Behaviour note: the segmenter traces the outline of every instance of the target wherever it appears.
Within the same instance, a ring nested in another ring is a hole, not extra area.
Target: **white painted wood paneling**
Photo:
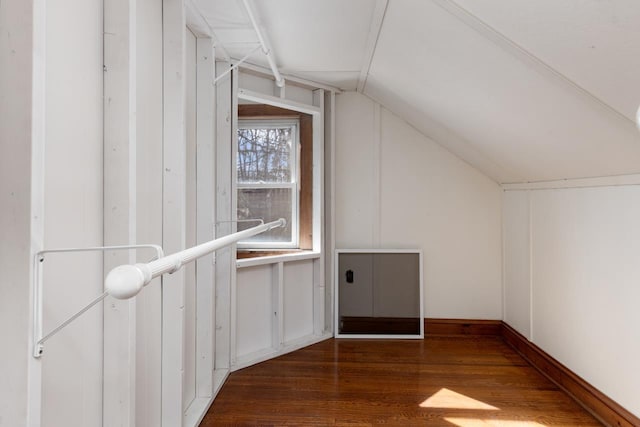
[[[533,318],[534,342],[570,369],[636,415],[640,415],[640,372],[637,368],[637,362],[640,358],[640,333],[637,327],[640,319],[637,302],[640,298],[640,231],[637,224],[640,213],[640,186],[626,186],[622,187],[546,190],[534,191],[531,195]]]
[[[0,335],[3,339],[2,360],[0,375],[4,384],[0,389],[0,412],[3,424],[9,426],[38,426],[40,419],[40,388],[41,362],[31,358],[32,349],[30,296],[33,272],[33,255],[42,248],[43,189],[44,121],[44,62],[42,56],[46,35],[44,31],[44,1],[28,2],[3,2],[0,11],[0,91],[0,154],[0,203],[3,213],[0,217],[0,268],[4,272],[0,294]]]
[[[503,196],[503,248],[504,294],[504,321],[526,337],[531,339],[530,311],[531,299],[531,294],[530,238],[529,191],[505,192]]]
[[[381,243],[382,247],[407,248],[422,248],[424,259],[425,312],[427,317],[502,319],[501,297],[501,190],[493,181],[418,132],[397,116],[383,108],[381,116],[381,214]]]
[[[30,226],[30,260],[34,259],[36,253],[44,247],[45,164],[46,129],[46,5],[44,0],[32,1],[33,8],[31,16],[34,25],[30,28],[23,22],[19,22],[22,30],[31,30],[32,40],[31,103],[31,133]],[[28,363],[27,391],[28,395],[26,425],[30,427],[37,427],[41,426],[42,402],[42,362],[31,358]],[[30,316],[28,337],[33,344],[35,340],[36,329],[41,329],[40,320],[36,315],[43,305],[41,300],[38,308],[35,306],[36,286],[41,288],[42,282],[35,283],[36,267],[32,265],[29,272],[29,282],[34,285],[30,291],[29,299],[32,304],[28,311]],[[14,66],[24,66],[24,56],[11,49],[11,66],[5,68],[13,70],[4,75],[14,76]],[[16,135],[11,140],[19,144],[24,142],[24,127],[18,127]],[[18,30],[14,35],[18,46],[25,40]],[[21,90],[21,85],[12,80],[12,89]],[[14,247],[9,246],[12,251],[17,256],[23,255]],[[14,331],[20,331],[18,324],[11,322],[9,327],[15,327]],[[20,399],[20,395],[12,392],[9,402],[14,398]],[[10,300],[14,307],[21,308],[18,301]],[[20,167],[20,156],[12,166]],[[23,70],[18,70],[22,76],[29,75]],[[22,405],[18,403],[14,408],[21,409]],[[27,120],[13,122],[26,124]],[[18,114],[25,112],[18,107]],[[27,10],[19,10],[17,16]],[[29,347],[29,354],[35,349]],[[19,228],[11,230],[19,232]],[[15,211],[19,216],[21,211]],[[21,288],[23,282],[18,282]],[[29,146],[22,143],[22,147]],[[18,179],[23,178],[15,174]],[[17,373],[22,373],[18,368]],[[20,271],[17,265],[16,271]],[[18,385],[18,391],[22,388]],[[6,116],[12,118],[11,114]]]
[[[185,27],[185,36],[186,86],[186,222],[186,234],[185,247],[192,247],[197,244],[196,225],[196,210],[197,206],[196,195],[196,100],[197,96],[196,87],[196,38],[190,30]],[[185,265],[185,343],[183,408],[187,408],[196,396],[196,307],[197,302],[196,275],[196,262]]]
[[[238,86],[243,89],[269,96],[273,96],[286,99],[303,104],[312,105],[313,94],[311,90],[294,84],[287,84],[284,90],[284,96],[281,96],[281,89],[276,86],[274,80],[268,76],[263,76],[247,71],[241,70],[239,73],[239,79]],[[240,100],[241,103],[246,101]]]
[[[83,1],[66,0],[46,9],[46,133],[44,231],[44,248],[100,246],[103,241],[103,135],[102,87],[103,83],[103,5],[101,0]],[[98,305],[68,328],[47,342],[46,355],[43,360],[42,426],[77,426],[102,424],[102,309]],[[49,257],[45,260],[44,331],[49,330],[102,292],[102,254]]]
[[[244,72],[239,72],[239,87],[262,93],[273,96],[275,89],[275,84],[274,80],[267,78]]]
[[[272,306],[272,267],[268,265],[239,269],[237,275],[237,297],[236,314],[237,318],[236,329],[237,337],[236,341],[238,358],[260,351],[272,349],[272,320],[274,313]]]
[[[109,0],[104,5],[104,121],[104,160],[103,164],[104,182],[104,246],[136,244],[137,240],[137,193],[136,172],[137,148],[136,116],[137,102],[136,2],[128,0]],[[136,417],[136,350],[137,344],[136,300],[121,300],[113,299],[104,306],[104,370],[103,425],[134,426]],[[120,265],[134,263],[136,259],[135,251],[108,251],[104,253],[105,273]]]
[[[229,209],[229,219],[232,221],[230,225],[230,232],[234,234],[237,230],[237,199],[237,176],[235,167],[237,159],[237,136],[238,114],[238,89],[239,71],[236,67],[231,74],[230,101],[230,113],[229,140],[222,140],[229,145],[230,157],[224,159],[227,163],[229,170],[222,166],[222,171],[230,171],[229,181],[223,185],[229,188],[229,204],[225,207]],[[235,260],[237,257],[237,247],[235,244],[228,247],[229,277],[229,304],[230,308],[229,325],[229,355],[230,365],[235,364],[237,356],[236,353],[237,348],[236,343],[236,323],[237,319],[235,309],[237,302],[235,293],[236,291],[236,275]]]
[[[345,93],[336,97],[336,109],[335,178],[336,182],[335,203],[335,213],[336,217],[335,230],[336,237],[335,246],[339,248],[354,247],[373,248],[374,208],[374,192],[378,190],[372,184],[374,176],[373,155],[371,144],[375,137],[375,133],[373,117],[375,103],[363,96],[352,93]]]
[[[325,302],[324,293],[325,289],[317,284],[320,279],[320,254],[297,254],[242,260],[237,262],[237,285],[235,310],[237,330],[236,347],[237,358],[231,368],[235,370],[264,361],[331,337],[331,333],[325,332],[319,323],[324,321]]]
[[[313,330],[315,335],[321,335],[325,330],[325,303],[331,299],[325,299],[326,287],[325,265],[326,261],[326,237],[324,233],[327,213],[325,209],[325,157],[324,153],[325,139],[325,90],[316,88],[313,92],[313,105],[320,108],[320,113],[313,116],[313,209],[313,250],[319,252],[324,255],[313,262],[313,275],[312,279],[313,293]]]
[[[286,343],[312,334],[314,330],[313,313],[313,260],[303,260],[305,261],[292,262],[284,264],[284,314],[284,333],[283,342]]]
[[[232,95],[231,74],[227,74],[227,76],[218,82],[216,88],[217,111],[216,118],[216,221],[215,228],[216,236],[220,237],[231,233],[233,229],[231,221],[234,217],[232,211],[232,129]],[[232,269],[235,269],[235,249],[229,247],[216,251],[215,258],[215,281],[216,285],[215,308],[215,371],[220,372],[230,369],[230,330],[231,308],[231,279]],[[216,66],[216,73],[220,76],[230,65],[226,63],[218,62]]]
[[[325,218],[325,200],[324,196],[325,192],[324,172],[325,158],[324,153],[325,131],[325,91],[322,89],[313,90],[313,105],[319,109],[319,113],[313,115],[313,159],[312,163],[313,167],[313,198],[312,202],[313,210],[313,250],[324,253],[325,249],[325,237],[323,233]],[[322,264],[322,270],[319,274],[319,278],[323,281],[324,273],[324,264]],[[321,258],[321,263],[325,263],[323,258]]]
[[[282,349],[284,342],[284,269],[284,262],[278,262],[272,265],[272,289],[271,310],[274,315],[272,318],[272,345],[273,349],[278,350]]]
[[[336,243],[338,247],[372,247],[375,229],[380,229],[380,247],[407,248],[422,248],[424,257],[424,302],[426,317],[501,319],[501,190],[497,184],[417,131],[402,120],[385,109],[381,109],[379,129],[375,127],[375,104],[360,94],[345,93],[337,96],[336,151]],[[371,152],[375,132],[380,132],[380,154],[374,156]],[[375,203],[375,193],[381,202]]]
[[[326,301],[332,301],[326,299],[325,274],[325,257],[322,257],[312,262],[313,270],[313,276],[312,281],[313,285],[313,331],[314,335],[320,335],[327,331],[325,317],[326,305]]]
[[[279,88],[275,85],[275,81],[271,78],[259,76],[255,73],[246,72],[242,70],[239,73],[239,80],[238,85],[240,88],[263,94],[269,96],[275,96],[280,97]],[[313,91],[307,88],[300,87],[299,85],[290,84],[285,87],[285,99],[307,105],[313,105]]]
[[[136,230],[138,243],[162,244],[162,216],[163,148],[161,143],[163,135],[162,29],[162,2],[137,1],[137,26],[136,30],[137,52],[137,113],[136,117],[137,147],[137,219]],[[141,291],[135,299],[137,305],[136,312],[137,339],[136,352],[136,426],[161,426],[161,366],[162,344],[162,293],[161,278],[156,278]],[[138,262],[148,262],[153,255],[148,251],[138,251]]]
[[[197,235],[198,243],[203,243],[215,238],[215,123],[216,119],[215,86],[210,83],[215,76],[215,59],[213,43],[210,38],[198,38],[197,43],[197,190]],[[196,365],[197,393],[199,397],[211,397],[213,392],[214,351],[215,335],[215,304],[214,253],[196,260],[197,276],[197,300],[196,304],[197,316],[197,354]]]
[[[324,173],[325,181],[325,205],[324,220],[325,244],[324,248],[325,252],[325,310],[324,316],[325,322],[324,330],[332,333],[333,329],[334,306],[333,304],[334,286],[333,282],[334,272],[334,255],[336,237],[335,220],[336,215],[335,200],[335,153],[336,149],[335,144],[335,93],[329,93],[325,92],[325,122],[324,161],[325,169]]]
[[[186,152],[185,105],[186,83],[185,56],[185,14],[182,0],[163,0],[163,174],[163,248],[167,254],[185,249],[186,216]],[[178,426],[182,424],[183,418],[184,329],[185,281],[185,270],[181,269],[171,274],[162,276],[162,425]]]

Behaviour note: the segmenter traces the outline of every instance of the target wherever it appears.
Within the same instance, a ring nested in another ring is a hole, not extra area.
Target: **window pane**
[[[263,182],[267,183],[292,182],[292,167],[291,162],[292,138],[294,128],[285,126],[274,128],[260,128],[238,129],[237,178],[239,183],[256,183]]]
[[[273,242],[282,243],[293,242],[291,229],[292,219],[292,190],[288,188],[262,188],[260,189],[238,189],[238,208],[237,212],[238,220],[255,219],[263,219],[265,223],[277,220],[283,217],[287,222],[286,227],[279,227],[257,235],[242,242]],[[238,232],[258,225],[258,223],[251,222],[244,223],[240,222],[237,227]]]

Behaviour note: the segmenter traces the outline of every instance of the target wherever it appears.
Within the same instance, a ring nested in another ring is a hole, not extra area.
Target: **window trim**
[[[237,259],[271,256],[283,256],[277,254],[295,254],[315,252],[321,251],[323,246],[322,236],[323,206],[323,155],[323,140],[324,130],[322,108],[316,105],[304,104],[286,99],[278,98],[244,89],[238,89],[238,100],[246,101],[235,105],[236,111],[234,115],[235,127],[238,119],[255,118],[300,118],[301,165],[300,196],[299,249],[274,249],[270,250],[258,249],[237,249]],[[236,185],[234,176],[234,191]]]
[[[238,172],[237,161],[234,167],[234,171],[236,178],[236,194],[243,189],[290,189],[292,194],[291,221],[291,240],[286,242],[274,242],[241,241],[237,243],[237,249],[254,249],[258,250],[271,249],[299,249],[299,224],[300,206],[299,202],[300,180],[300,164],[301,160],[300,151],[300,122],[299,118],[240,118],[239,116],[237,130],[254,128],[271,129],[290,126],[293,130],[292,135],[292,146],[290,151],[291,177],[291,182],[257,183],[253,182],[249,183],[242,183],[238,180],[237,173]]]

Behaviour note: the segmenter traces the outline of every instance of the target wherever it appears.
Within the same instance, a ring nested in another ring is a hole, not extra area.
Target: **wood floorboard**
[[[329,340],[233,373],[229,377],[200,426],[368,426],[375,425],[398,426],[498,426],[511,427],[534,426],[598,426],[602,425],[557,387],[533,368],[498,337],[484,336],[430,336],[422,340]]]

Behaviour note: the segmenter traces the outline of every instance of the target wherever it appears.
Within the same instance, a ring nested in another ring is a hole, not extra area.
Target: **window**
[[[247,240],[239,242],[238,247],[267,248],[298,248],[298,222],[299,218],[298,197],[299,122],[296,118],[287,120],[240,120],[238,127],[238,143],[236,168],[237,172],[237,214],[239,231],[257,225],[252,219],[263,219],[265,223],[283,218],[288,222],[285,228],[281,227],[262,233]]]
[[[237,207],[238,231],[253,227],[258,223],[241,221],[260,218],[267,222],[283,217],[287,220],[287,227],[274,229],[238,243],[238,257],[241,258],[274,254],[275,251],[313,250],[313,197],[312,193],[313,181],[313,119],[311,115],[292,110],[261,104],[239,104],[238,109],[238,139],[236,161],[237,191]]]

